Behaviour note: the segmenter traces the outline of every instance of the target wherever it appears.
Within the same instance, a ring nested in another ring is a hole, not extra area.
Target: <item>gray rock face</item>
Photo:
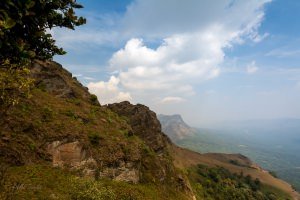
[[[47,146],[47,152],[51,155],[52,159],[52,165],[55,167],[59,167],[64,168],[66,167],[73,170],[80,170],[84,176],[93,178],[97,176],[100,178],[110,178],[119,181],[123,181],[137,184],[139,181],[139,171],[133,167],[134,165],[130,163],[121,162],[119,166],[110,167],[106,167],[101,169],[99,168],[97,163],[93,157],[87,155],[87,151],[83,147],[83,146],[79,141],[69,142],[58,141],[54,141]],[[96,171],[100,172],[96,175]]]
[[[166,145],[171,143],[169,139],[161,130],[161,125],[155,113],[146,106],[140,104],[134,105],[130,104],[127,100],[123,102],[114,104],[109,104],[107,107],[118,114],[118,115],[127,117],[132,128],[133,134],[138,136],[151,148],[156,152],[162,152],[168,146]]]
[[[171,138],[171,140],[175,142],[179,140],[184,139],[186,136],[193,135],[195,132],[196,131],[185,123],[180,115],[158,115],[158,118],[160,122],[162,127],[162,131]]]
[[[44,62],[36,60],[34,64],[30,67],[32,79],[34,78],[36,86],[50,93],[55,96],[63,98],[77,98],[87,100],[89,101],[91,97],[90,93],[88,92],[88,88],[84,87],[75,77],[72,77],[72,74],[66,70],[59,64],[55,62],[51,61],[44,61]]]
[[[49,153],[52,157],[52,165],[55,167],[67,167],[71,169],[80,170],[84,173],[85,176],[94,177],[97,166],[97,164],[95,160],[91,157],[87,157],[86,152],[82,145],[81,145],[79,141],[64,143],[61,141],[55,141],[48,145],[47,149]]]

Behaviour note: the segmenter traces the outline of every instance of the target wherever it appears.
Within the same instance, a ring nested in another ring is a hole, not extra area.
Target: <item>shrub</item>
[[[65,115],[72,118],[73,119],[78,119],[78,115],[73,111],[72,110],[68,110],[64,112]]]
[[[101,138],[99,133],[95,132],[90,132],[88,136],[91,143],[91,144],[96,145],[100,144],[99,143],[100,138]]]
[[[42,119],[44,122],[48,122],[52,120],[54,115],[54,113],[52,109],[50,107],[46,106],[45,106],[42,111]]]
[[[92,94],[91,93],[90,100],[93,105],[99,105],[98,99],[96,95]]]
[[[115,194],[110,188],[106,187],[103,186],[103,185],[96,181],[79,179],[75,180],[73,180],[75,179],[71,180],[72,186],[70,194],[72,200],[113,200],[117,199]]]

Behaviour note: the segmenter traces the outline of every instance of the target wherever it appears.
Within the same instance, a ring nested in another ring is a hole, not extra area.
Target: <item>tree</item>
[[[76,3],[76,0],[0,0],[0,63],[1,65],[9,60],[10,64],[18,64],[22,61],[26,60],[39,59],[43,60],[52,58],[56,54],[61,55],[65,53],[62,48],[57,47],[54,40],[48,30],[49,30],[55,27],[65,27],[73,29],[77,26],[84,24],[87,21],[83,18],[75,15],[74,9],[78,8],[82,8],[82,6]]]
[[[8,107],[17,103],[19,96],[27,92],[32,82],[28,75],[29,72],[27,68],[34,59],[45,60],[50,59],[55,55],[60,55],[65,54],[65,51],[55,45],[55,41],[49,31],[51,29],[55,27],[65,27],[71,29],[86,23],[86,21],[83,17],[79,17],[75,15],[74,9],[83,8],[80,4],[76,3],[76,0],[1,0],[0,3],[0,109],[0,113]]]

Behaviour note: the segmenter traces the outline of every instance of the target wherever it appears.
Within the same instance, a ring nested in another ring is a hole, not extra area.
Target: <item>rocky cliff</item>
[[[193,135],[195,132],[196,131],[185,123],[180,115],[163,115],[161,114],[157,116],[161,124],[163,132],[168,135],[171,139],[171,140],[175,142],[184,138],[187,136]]]

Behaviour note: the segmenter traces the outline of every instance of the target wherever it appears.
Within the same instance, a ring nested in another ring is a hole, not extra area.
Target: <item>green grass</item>
[[[9,168],[6,177],[6,190],[2,191],[7,193],[9,186],[16,185],[17,182],[20,186],[13,194],[15,200],[51,199],[98,200],[139,200],[137,199],[146,200],[155,200],[159,199],[182,200],[186,199],[185,195],[167,186],[156,184],[131,184],[123,182],[119,182],[105,179],[97,181],[87,178],[79,178],[73,173],[64,170],[43,165],[30,165],[32,166],[13,167]]]

